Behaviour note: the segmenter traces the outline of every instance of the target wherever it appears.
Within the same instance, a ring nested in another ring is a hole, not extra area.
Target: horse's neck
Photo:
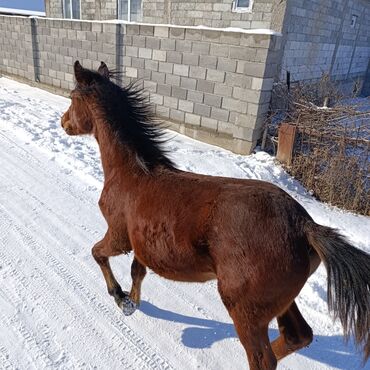
[[[98,121],[96,125],[95,137],[99,145],[101,155],[101,159],[105,180],[110,179],[114,174],[119,173],[126,181],[130,181],[143,175],[142,171],[132,152],[118,141],[117,135],[112,131],[108,123],[101,120]]]

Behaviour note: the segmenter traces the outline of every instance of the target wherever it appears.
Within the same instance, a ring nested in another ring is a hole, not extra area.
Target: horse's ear
[[[109,80],[110,74],[109,70],[106,64],[102,61],[98,69],[98,73],[104,77],[108,78]]]
[[[78,60],[74,63],[74,73],[77,83],[84,85],[89,85],[92,83],[93,79],[93,74],[88,70],[82,67]]]

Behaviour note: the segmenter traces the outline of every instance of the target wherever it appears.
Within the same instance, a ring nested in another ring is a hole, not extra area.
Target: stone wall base
[[[251,142],[235,138],[231,135],[217,133],[202,127],[181,123],[174,122],[170,121],[164,121],[165,125],[170,129],[197,140],[229,150],[235,153],[240,154],[246,155],[251,154],[256,145],[257,141]]]

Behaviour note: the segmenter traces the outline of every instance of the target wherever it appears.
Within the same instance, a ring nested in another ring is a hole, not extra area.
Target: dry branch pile
[[[299,180],[319,199],[342,208],[370,216],[370,98],[367,105],[355,106],[352,99],[350,105],[345,104],[343,99],[335,90],[328,80],[323,78],[316,87],[298,87],[290,94],[284,94],[286,113],[283,121],[296,125],[297,129],[297,134],[293,150],[293,157],[292,164],[286,170]],[[273,134],[276,130],[276,126],[270,123],[269,132]]]

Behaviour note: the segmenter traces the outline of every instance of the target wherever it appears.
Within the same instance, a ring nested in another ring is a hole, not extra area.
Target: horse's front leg
[[[109,257],[119,255],[123,253],[123,250],[115,248],[111,242],[105,238],[96,244],[92,249],[92,254],[95,260],[100,267],[107,285],[108,293],[114,297],[116,303],[126,316],[130,315],[137,309],[137,304],[132,300],[127,292],[123,292],[121,287],[115,278],[109,263]]]
[[[132,287],[130,293],[130,297],[134,303],[138,306],[139,306],[141,297],[141,288],[142,282],[146,274],[146,267],[143,265],[134,257],[131,267]]]

